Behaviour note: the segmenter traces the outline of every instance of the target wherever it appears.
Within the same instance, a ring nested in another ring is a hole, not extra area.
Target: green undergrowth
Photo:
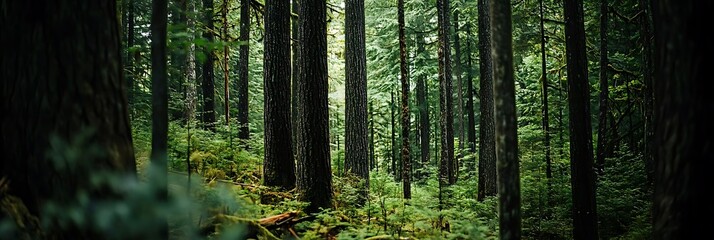
[[[6,194],[7,182],[0,181],[1,209],[13,217],[0,219],[0,238],[45,238],[80,231],[88,237],[99,236],[109,239],[156,238],[163,223],[160,219],[168,219],[169,236],[174,239],[272,239],[290,237],[286,231],[267,231],[255,223],[262,218],[303,209],[307,204],[296,199],[295,191],[278,191],[261,185],[262,140],[258,138],[244,142],[228,138],[228,133],[193,129],[189,131],[172,122],[169,137],[169,199],[161,200],[156,193],[163,183],[154,178],[158,170],[152,167],[148,158],[150,154],[150,133],[148,128],[134,128],[133,135],[139,175],[134,177],[112,172],[94,170],[91,161],[103,154],[83,135],[69,141],[56,140],[52,154],[57,171],[70,171],[87,175],[79,176],[90,180],[62,198],[48,202],[36,216],[29,214],[19,199]],[[436,167],[428,166],[420,170],[412,185],[412,199],[403,200],[401,183],[384,171],[370,172],[368,201],[359,205],[361,181],[353,176],[333,176],[334,208],[324,210],[310,219],[294,225],[293,229],[301,239],[498,239],[498,221],[497,198],[491,197],[480,202],[475,199],[478,185],[475,175],[462,166],[457,183],[442,190],[440,198]],[[542,156],[538,144],[529,144],[528,135],[539,133],[526,127],[521,150],[522,235],[527,239],[570,239],[572,230],[568,162],[559,157],[554,157],[554,177],[549,180],[544,178]],[[614,157],[607,159],[605,175],[598,177],[598,214],[602,239],[645,239],[650,237],[650,190],[646,182],[641,156],[627,154],[624,146]],[[334,162],[342,160],[333,153]],[[306,218],[307,214],[301,212],[298,218]],[[95,197],[98,191],[103,192],[102,197]]]

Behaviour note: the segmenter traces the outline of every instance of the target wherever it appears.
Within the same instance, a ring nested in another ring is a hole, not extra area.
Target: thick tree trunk
[[[206,57],[205,61],[203,62],[202,71],[203,79],[202,86],[203,98],[202,121],[205,128],[210,130],[215,131],[215,123],[216,119],[215,115],[214,86],[214,64],[215,58],[213,48],[209,46],[204,47],[204,53]],[[212,43],[214,39],[214,26],[213,21],[214,11],[213,0],[203,0],[205,29],[203,35],[204,38],[207,42]]]
[[[295,187],[295,164],[292,145],[292,127],[290,115],[290,95],[286,94],[290,89],[290,2],[277,0],[268,0],[265,5],[264,20],[265,25],[263,70],[264,82],[264,142],[265,146],[264,167],[264,185],[279,187],[285,190],[289,190]]]
[[[455,181],[452,167],[454,159],[453,138],[453,116],[451,67],[449,34],[450,24],[449,12],[450,12],[449,0],[437,0],[438,22],[439,35],[438,37],[439,47],[438,54],[440,93],[440,117],[441,141],[441,158],[439,171],[440,187],[452,185]]]
[[[363,188],[360,192],[361,199],[359,201],[360,205],[364,203],[367,198],[369,182],[369,159],[367,101],[366,49],[365,48],[365,23],[364,0],[347,0],[345,7],[345,86],[346,90],[345,97],[346,101],[345,106],[346,111],[345,116],[346,125],[345,132],[345,171],[353,173],[365,181]]]
[[[302,200],[310,203],[304,211],[311,213],[317,212],[321,208],[330,208],[332,197],[332,185],[329,138],[328,89],[327,64],[326,0],[306,0],[301,2],[300,9],[300,42],[309,43],[300,45],[300,75],[298,84],[299,96],[299,127],[297,157],[298,155],[298,190],[301,194]]]
[[[595,192],[595,177],[593,165],[592,134],[590,115],[589,88],[585,42],[585,34],[583,16],[583,0],[565,0],[565,7],[567,67],[568,90],[570,131],[571,179],[573,204],[573,238],[577,240],[584,239],[598,239],[598,233]]]
[[[499,219],[500,239],[521,239],[520,187],[517,131],[518,125],[516,118],[515,89],[513,62],[511,15],[511,4],[509,0],[490,0],[489,5],[490,15],[493,19],[490,23],[492,40],[491,44],[492,48],[494,96],[494,117],[496,138],[497,174],[499,198]]]
[[[496,160],[494,114],[493,85],[493,75],[491,54],[490,21],[488,0],[478,0],[479,11],[478,24],[479,49],[480,63],[480,105],[479,144],[479,161],[478,170],[479,174],[478,181],[478,200],[483,201],[486,197],[495,196],[497,192],[496,181]]]
[[[168,85],[167,62],[167,30],[168,4],[166,0],[152,0],[151,35],[152,85],[152,126],[151,159],[152,167],[156,167],[159,170],[153,171],[156,175],[150,176],[150,180],[159,186],[157,194],[158,200],[167,203],[168,199],[168,187],[167,183],[168,159],[167,151],[168,143]],[[167,219],[163,218],[163,223],[157,230],[159,235],[163,238],[168,238],[168,226]]]
[[[0,50],[0,104],[4,115],[0,119],[3,159],[0,164],[0,176],[6,177],[11,184],[10,193],[20,198],[31,213],[37,214],[42,204],[48,201],[60,202],[74,196],[78,189],[90,185],[88,176],[90,171],[109,169],[135,175],[136,165],[133,150],[125,85],[121,68],[120,35],[116,8],[117,0],[75,1],[49,1],[40,3],[28,1],[2,1],[3,12],[0,16],[0,42],[13,47]],[[46,154],[51,150],[63,152],[68,149],[55,149],[50,142],[55,137],[64,142],[79,142],[85,144],[77,146],[83,149],[96,147],[102,154],[82,154],[76,159],[83,167],[72,173],[53,168],[53,156]]]
[[[292,73],[291,96],[291,113],[293,128],[293,143],[294,149],[297,149],[297,136],[299,131],[298,116],[299,109],[298,108],[299,98],[298,94],[299,92],[297,87],[299,82],[300,60],[300,48],[299,25],[299,16],[291,18],[292,52]],[[299,15],[299,0],[292,0],[292,11],[294,15]],[[247,2],[249,0],[243,0]]]
[[[714,198],[711,192],[711,184],[714,180],[711,171],[714,167],[714,141],[711,135],[714,131],[712,112],[714,112],[714,94],[711,94],[712,84],[710,74],[712,65],[709,58],[714,55],[714,47],[704,31],[696,27],[711,21],[714,8],[714,2],[655,0],[654,9],[656,54],[655,83],[655,145],[658,146],[656,154],[654,217],[654,239],[694,239],[711,234],[712,218],[714,214]]]
[[[403,195],[404,199],[411,199],[411,188],[410,184],[411,176],[410,145],[409,141],[410,127],[409,91],[409,81],[407,63],[407,50],[405,32],[404,7],[404,0],[398,0],[398,14],[399,36],[400,64],[401,97],[401,138],[402,142],[401,153],[401,163],[402,169],[401,173],[403,184]]]

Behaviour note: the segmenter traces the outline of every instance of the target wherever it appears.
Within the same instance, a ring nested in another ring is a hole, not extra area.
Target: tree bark
[[[431,130],[430,127],[429,104],[427,98],[425,76],[419,73],[416,77],[417,81],[416,92],[417,103],[419,111],[419,136],[420,140],[421,162],[422,167],[428,166],[430,157],[430,152],[429,148],[430,144],[430,134]],[[424,35],[418,33],[416,37],[417,55],[424,53]]]
[[[409,144],[410,124],[409,93],[409,81],[407,64],[407,50],[405,32],[404,7],[404,0],[397,0],[398,4],[399,45],[400,55],[400,70],[401,92],[401,138],[402,142],[401,153],[401,161],[402,171],[401,171],[403,187],[403,195],[404,199],[411,199],[411,189],[410,182],[411,178],[410,143]]]
[[[359,205],[363,204],[367,198],[369,182],[369,164],[367,100],[366,50],[365,47],[365,23],[364,0],[346,0],[345,5],[345,86],[346,90],[345,97],[346,101],[345,106],[346,111],[345,116],[346,125],[345,132],[345,171],[350,172],[361,178],[365,182],[360,193]]]
[[[264,80],[264,138],[265,150],[263,175],[264,185],[278,187],[284,190],[289,190],[295,187],[295,164],[292,145],[292,127],[290,113],[290,95],[286,94],[290,88],[290,2],[281,0],[267,0],[265,5],[264,18],[265,29],[263,70]]]
[[[441,139],[441,159],[439,171],[440,171],[440,188],[453,184],[455,180],[452,167],[454,159],[453,138],[453,116],[451,66],[450,51],[449,28],[450,30],[449,15],[450,9],[449,0],[437,0],[438,24],[439,34],[438,38],[439,46],[438,54],[440,93],[440,117]]]
[[[238,111],[237,116],[239,132],[238,135],[239,139],[246,141],[250,138],[249,123],[248,119],[249,115],[249,107],[248,86],[249,81],[248,76],[250,37],[250,7],[249,0],[241,0],[240,13],[240,41],[242,42],[239,48],[238,77]]]
[[[493,91],[493,74],[491,54],[491,41],[490,16],[488,2],[490,0],[478,0],[478,23],[478,27],[480,66],[480,104],[479,145],[480,149],[479,154],[478,200],[483,201],[486,197],[495,196],[497,192],[496,177],[496,161],[495,138],[494,108]]]
[[[215,115],[214,86],[214,64],[215,58],[212,46],[206,46],[204,49],[204,53],[206,57],[202,67],[203,82],[202,83],[203,100],[202,121],[205,128],[215,132],[215,123],[216,119]],[[213,0],[203,0],[204,14],[204,22],[206,30],[204,30],[203,37],[210,45],[214,40],[214,25],[213,21],[214,11]]]
[[[565,0],[565,22],[568,93],[570,129],[571,178],[573,205],[573,238],[578,240],[583,239],[598,239],[595,191],[595,177],[593,165],[592,134],[590,115],[589,88],[585,42],[585,34],[583,16],[583,0]]]
[[[133,150],[125,84],[122,71],[119,26],[116,10],[117,0],[75,1],[49,1],[40,3],[28,1],[2,1],[3,12],[0,16],[0,42],[13,47],[0,52],[0,105],[3,110],[0,126],[4,159],[0,164],[0,176],[5,176],[11,184],[10,193],[20,198],[31,213],[38,214],[42,204],[48,201],[61,202],[72,196],[81,188],[90,184],[88,176],[90,172],[102,169],[113,170],[133,175],[137,172]],[[51,143],[51,138],[70,143],[74,142],[85,143],[76,147],[87,148],[96,147],[102,154],[81,154],[75,160],[88,168],[77,168],[77,172],[60,171],[52,167],[54,155],[49,155],[47,151],[59,151],[63,153],[68,149],[57,149]],[[100,193],[92,193],[93,198]]]
[[[300,6],[300,42],[309,44],[300,44],[300,74],[298,86],[299,94],[299,125],[300,132],[298,136],[298,190],[301,194],[302,200],[310,203],[304,210],[309,213],[317,212],[321,208],[330,208],[332,197],[332,182],[330,162],[328,98],[327,51],[326,0],[303,0]]]
[[[499,208],[499,219],[500,239],[521,239],[520,185],[518,150],[518,144],[515,96],[515,85],[513,63],[511,14],[511,4],[509,0],[490,0],[489,5],[490,15],[493,19],[490,23],[492,40],[491,45],[492,49],[491,54],[493,60],[494,108],[494,118],[496,139],[497,173]]]
[[[299,4],[300,0],[292,0],[292,11],[297,17],[291,17],[292,51],[292,73],[291,96],[291,113],[293,128],[293,143],[294,149],[297,149],[297,136],[299,131],[298,116],[299,109],[298,108],[299,98],[298,94],[299,92],[297,87],[299,83],[300,59],[300,46],[301,44],[299,34]]]
[[[151,159],[152,167],[159,169],[153,172],[156,175],[150,176],[151,181],[158,186],[157,193],[158,200],[164,203],[168,203],[168,178],[167,174],[168,168],[168,157],[167,153],[168,141],[168,91],[167,56],[166,48],[167,40],[167,30],[168,4],[166,0],[153,0],[152,5],[151,28],[151,49],[152,71],[152,112]],[[163,218],[160,227],[156,230],[161,238],[168,238],[168,219]]]
[[[714,49],[709,38],[705,37],[707,33],[698,28],[702,24],[711,21],[714,2],[658,0],[654,2],[654,13],[656,54],[655,83],[655,134],[656,156],[654,216],[654,239],[693,239],[710,234],[712,223],[711,216],[714,215],[713,196],[710,192],[713,176],[710,170],[714,168],[714,142],[710,134],[714,132],[712,112],[714,112],[714,96],[711,92],[712,86],[710,72],[712,65],[709,59],[714,53]]]

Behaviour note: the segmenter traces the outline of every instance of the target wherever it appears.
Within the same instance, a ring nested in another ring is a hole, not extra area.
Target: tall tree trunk
[[[489,5],[490,15],[493,19],[490,23],[492,40],[491,45],[492,49],[491,54],[493,60],[494,110],[496,141],[498,195],[499,201],[499,219],[500,239],[521,239],[520,187],[517,131],[518,125],[516,118],[515,89],[513,62],[511,15],[511,4],[509,0],[490,0]]]
[[[168,137],[168,91],[167,56],[166,48],[167,40],[167,30],[168,4],[166,0],[152,0],[151,30],[152,89],[152,126],[151,159],[152,167],[156,167],[158,170],[152,172],[151,181],[160,186],[157,191],[158,200],[164,203],[168,202],[168,188],[167,183],[168,157],[167,153]],[[160,238],[168,238],[168,219],[162,218],[163,222],[158,230]]]
[[[404,7],[404,0],[397,0],[398,4],[399,45],[400,55],[400,70],[401,92],[401,138],[402,142],[401,153],[401,162],[402,170],[401,172],[403,184],[403,195],[404,199],[411,199],[411,187],[410,183],[411,177],[410,145],[409,141],[410,127],[409,91],[409,81],[407,64],[407,50],[405,32]]]
[[[643,46],[643,69],[644,95],[644,138],[643,140],[645,148],[643,156],[646,168],[647,183],[650,187],[653,184],[654,168],[654,162],[655,148],[653,138],[654,133],[653,114],[654,108],[653,104],[654,100],[653,91],[653,78],[652,41],[651,20],[650,1],[644,0],[639,0],[640,9],[643,13],[640,20],[641,28],[641,33],[640,33]]]
[[[470,23],[467,22],[465,28],[466,26],[466,35],[469,36],[466,41],[467,45],[467,63],[466,67],[467,71],[467,80],[466,94],[467,102],[466,100],[467,124],[466,128],[467,130],[467,142],[468,150],[470,154],[476,154],[476,148],[475,144],[476,140],[475,119],[474,104],[473,95],[474,91],[473,84],[473,70],[471,36]],[[468,168],[469,174],[475,173],[476,169],[475,163],[475,159],[469,160]]]
[[[596,160],[596,166],[599,174],[602,175],[604,173],[605,161],[605,156],[608,140],[607,135],[608,131],[607,127],[609,108],[608,104],[609,92],[608,75],[607,66],[609,62],[608,59],[607,33],[608,17],[608,4],[607,0],[601,0],[600,13],[600,72],[599,81],[600,91],[599,98],[600,106],[598,120],[598,128]]]
[[[478,200],[483,201],[486,197],[495,196],[497,192],[496,181],[496,160],[494,114],[493,85],[493,74],[491,54],[491,41],[490,16],[488,2],[490,0],[478,0],[478,27],[480,66],[480,119],[479,130],[480,134],[479,145],[480,149],[479,154]]]
[[[289,190],[295,187],[295,164],[292,145],[292,127],[290,115],[290,95],[286,94],[290,89],[290,2],[281,0],[268,0],[265,5],[264,20],[265,25],[263,70],[264,80],[264,138],[265,150],[263,176],[265,185],[279,187],[284,190]]]
[[[63,202],[71,199],[79,189],[90,186],[89,171],[111,170],[126,173],[133,176],[136,172],[125,84],[121,67],[120,34],[115,0],[67,1],[2,1],[3,12],[0,16],[0,42],[13,47],[0,52],[0,105],[4,115],[0,119],[3,159],[0,163],[0,176],[5,176],[11,185],[9,194],[19,197],[32,214],[38,214],[42,204],[48,201]],[[53,167],[54,160],[55,154],[46,154],[52,150],[63,152],[68,149],[55,149],[51,143],[51,138],[66,142],[79,142],[84,144],[77,147],[97,149],[101,154],[84,153],[76,159],[78,164],[89,167],[76,168],[73,172],[59,171]],[[55,233],[68,238],[84,238],[71,233]],[[90,198],[99,197],[100,192],[92,192]]]
[[[449,34],[450,24],[449,12],[450,12],[449,0],[437,0],[438,24],[439,34],[438,38],[439,46],[438,54],[440,93],[440,117],[441,139],[441,150],[440,175],[439,179],[440,187],[449,186],[455,182],[452,166],[454,160],[453,137],[453,116],[451,67]]]
[[[585,42],[585,34],[583,16],[583,0],[565,0],[565,24],[567,63],[568,96],[569,104],[571,173],[571,178],[573,205],[573,236],[575,240],[586,239],[598,239],[598,233],[595,192],[595,177],[593,165],[592,134],[590,115],[589,88]]]
[[[365,23],[364,0],[347,0],[345,7],[345,86],[346,90],[345,97],[346,101],[345,106],[346,111],[345,116],[346,125],[345,132],[345,168],[346,172],[351,172],[365,181],[360,194],[359,205],[363,204],[367,198],[369,182],[369,159],[367,101],[366,49],[365,48]]]
[[[300,51],[299,22],[299,0],[292,0],[292,12],[298,17],[292,17],[291,20],[292,48],[292,73],[291,96],[291,113],[293,128],[293,143],[294,149],[297,149],[297,136],[299,131],[298,116],[299,109],[298,108],[299,98],[298,94],[299,92],[297,87],[299,82],[300,60]],[[247,2],[249,0],[243,0]]]
[[[542,109],[542,122],[544,134],[545,161],[546,163],[546,177],[548,181],[548,186],[550,187],[552,176],[552,166],[551,159],[550,138],[549,116],[548,97],[548,86],[547,69],[546,54],[545,49],[546,41],[544,29],[544,11],[543,0],[539,0],[540,14],[540,21],[541,43],[541,71],[542,77],[541,81],[542,101],[543,104]]]
[[[195,46],[193,42],[194,40],[194,21],[193,17],[195,9],[193,0],[180,0],[179,3],[180,11],[179,22],[184,25],[188,36],[186,40],[188,42],[187,46],[183,49],[185,52],[180,54],[180,59],[178,59],[180,66],[181,73],[185,86],[185,118],[187,122],[193,121],[196,106],[196,85]]]
[[[206,46],[204,49],[204,53],[206,57],[202,67],[203,83],[202,81],[203,102],[202,121],[205,128],[215,132],[215,123],[216,119],[215,115],[214,86],[214,63],[215,59],[214,52],[211,46]],[[204,38],[207,42],[212,43],[214,39],[214,26],[213,21],[214,11],[213,0],[203,0],[205,29],[203,35]]]
[[[240,0],[240,37],[241,44],[239,48],[238,77],[238,111],[237,116],[239,132],[238,135],[239,139],[244,140],[249,139],[249,124],[248,120],[249,112],[248,82],[249,82],[248,76],[250,36],[250,0]]]
[[[430,144],[430,134],[431,130],[430,127],[429,104],[427,100],[425,77],[423,74],[417,74],[416,79],[417,77],[416,95],[419,112],[419,134],[420,140],[421,162],[422,168],[428,166],[430,157],[430,152],[429,148]],[[424,53],[424,37],[422,33],[417,33],[416,46],[417,44],[417,55],[420,55]]]
[[[300,42],[309,44],[300,44],[300,75],[298,84],[299,96],[299,129],[297,154],[298,158],[298,188],[303,200],[310,203],[304,210],[309,213],[317,212],[321,208],[331,208],[332,187],[329,136],[327,51],[326,0],[303,0],[300,6]]]
[[[458,147],[459,155],[454,160],[452,164],[452,169],[455,181],[458,179],[458,174],[460,162],[463,156],[465,133],[465,127],[463,110],[464,112],[462,77],[461,58],[461,54],[459,32],[459,12],[458,8],[454,12],[454,23],[453,27],[454,31],[454,46],[455,54],[454,69],[456,77],[457,93],[457,107],[456,116],[458,122],[456,131],[458,135]]]
[[[711,22],[714,3],[709,1],[677,1],[659,0],[654,3],[655,41],[657,47],[654,89],[655,89],[656,121],[655,143],[658,147],[656,158],[654,215],[654,239],[696,239],[711,233],[714,198],[710,191],[714,178],[710,171],[714,168],[714,142],[710,134],[714,132],[712,112],[714,112],[714,96],[711,92],[712,86],[710,72],[712,65],[709,59],[714,53],[714,47],[704,33],[697,27],[704,23]]]

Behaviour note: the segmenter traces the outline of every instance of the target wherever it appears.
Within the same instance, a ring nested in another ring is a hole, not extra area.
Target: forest
[[[0,239],[638,239],[707,239],[714,224],[714,196],[710,191],[714,176],[714,93],[707,57],[714,56],[711,28],[714,1],[674,0],[103,0],[0,0],[0,151]]]

